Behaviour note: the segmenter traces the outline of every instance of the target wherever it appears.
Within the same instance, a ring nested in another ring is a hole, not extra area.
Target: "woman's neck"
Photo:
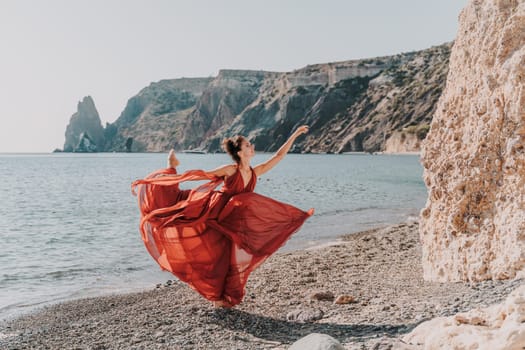
[[[238,168],[241,170],[246,170],[250,169],[250,162],[249,160],[245,160],[241,159],[241,160],[238,164]]]

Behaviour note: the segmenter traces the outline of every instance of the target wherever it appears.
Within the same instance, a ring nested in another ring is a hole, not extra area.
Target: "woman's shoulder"
[[[236,172],[237,168],[235,164],[231,164],[227,165],[224,165],[214,169],[214,170],[208,171],[205,173],[212,176],[223,177],[227,177],[232,175]]]
[[[229,177],[230,176],[234,175],[237,171],[238,167],[237,164],[228,164],[220,167],[219,169],[221,169],[225,176]]]

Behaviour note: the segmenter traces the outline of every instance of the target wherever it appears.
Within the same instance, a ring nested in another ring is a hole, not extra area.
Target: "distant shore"
[[[318,152],[300,153],[292,152],[289,154],[319,155],[387,155],[420,155],[421,151],[394,152],[376,151],[378,152],[356,151],[351,151],[349,152],[336,153],[326,152]],[[71,154],[112,154],[116,153],[121,154],[161,154],[168,153],[168,151],[148,152],[66,152],[59,150],[55,150],[51,152],[45,152],[11,153],[0,153],[8,155],[11,154],[18,154],[22,155],[27,154],[54,154],[58,153]],[[225,152],[209,152],[202,150],[181,150],[175,152],[178,154],[226,154]],[[256,151],[257,154],[272,154],[275,152],[268,152]]]
[[[438,316],[450,315],[501,301],[523,281],[491,281],[475,284],[462,283],[444,284],[422,281],[421,252],[416,223],[395,225],[344,236],[339,242],[314,249],[275,254],[253,273],[248,283],[245,301],[234,309],[216,309],[185,285],[175,280],[144,292],[75,300],[48,307],[34,313],[0,325],[0,349],[41,348],[156,349],[286,349],[295,341],[311,333],[326,333],[337,339],[348,349],[370,349],[382,346],[400,345],[400,337],[423,321]],[[333,300],[342,295],[351,303],[335,304]]]

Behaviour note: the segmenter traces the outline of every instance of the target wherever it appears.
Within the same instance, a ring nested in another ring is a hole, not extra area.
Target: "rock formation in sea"
[[[177,150],[196,149],[212,152],[220,150],[220,141],[226,136],[237,134],[248,135],[259,151],[275,151],[298,125],[310,124],[310,133],[295,144],[294,152],[337,153],[353,151],[379,151],[394,152],[417,151],[428,130],[437,102],[445,83],[451,44],[444,44],[424,50],[375,58],[310,65],[290,72],[277,72],[234,70],[221,70],[216,77],[171,79],[152,83],[130,99],[118,119],[105,127],[103,149],[89,130],[84,130],[95,142],[99,151],[138,152],[163,152],[173,148]]]
[[[65,135],[64,152],[94,152],[104,150],[105,144],[104,129],[102,126],[101,121],[93,100],[90,96],[86,96],[77,104],[77,112],[72,115],[69,123],[66,129]]]
[[[435,281],[472,281],[525,277],[525,0],[471,0],[461,13],[459,31],[451,53],[449,71],[445,90],[439,101],[430,131],[424,143],[422,157],[424,177],[429,193],[427,204],[421,213],[420,232],[423,248],[424,279]]]

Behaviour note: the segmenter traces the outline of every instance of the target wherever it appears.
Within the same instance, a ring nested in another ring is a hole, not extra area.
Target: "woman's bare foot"
[[[308,215],[311,216],[313,215],[315,211],[314,208],[310,208],[307,212]]]
[[[166,165],[170,168],[174,168],[175,169],[180,163],[175,154],[174,150],[172,149],[171,149],[168,156],[168,165]]]
[[[214,301],[212,302],[214,307],[217,308],[231,308],[232,306],[229,302],[222,300],[217,300],[219,301]]]

